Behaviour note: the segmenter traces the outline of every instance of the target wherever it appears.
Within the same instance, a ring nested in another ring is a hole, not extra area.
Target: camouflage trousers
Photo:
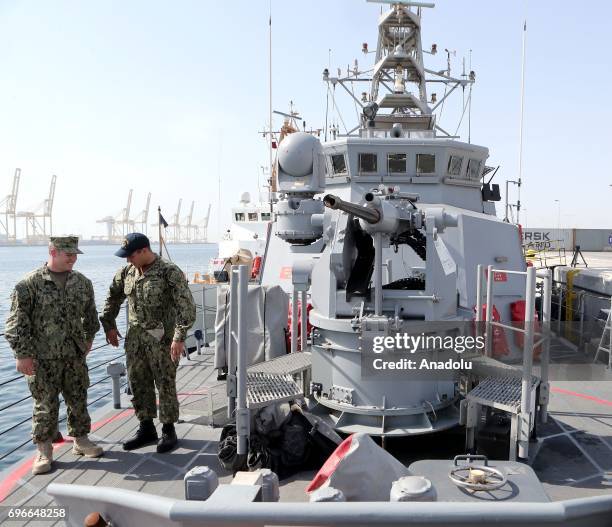
[[[132,401],[136,415],[139,420],[152,419],[157,416],[157,410],[155,386],[159,393],[159,419],[161,423],[176,423],[179,418],[179,404],[176,389],[176,378],[177,364],[172,361],[170,353],[170,343],[166,338],[159,339],[140,327],[133,326],[129,328],[125,343],[125,348],[128,376],[133,397]]]
[[[89,377],[85,356],[80,355],[58,359],[41,359],[36,361],[37,366],[35,375],[27,377],[28,385],[34,401],[33,405],[32,436],[35,443],[53,440],[57,434],[58,428],[59,400],[59,393],[63,396],[67,409],[67,422],[68,434],[73,437],[79,437],[90,433],[91,422],[87,407],[87,390],[89,386]]]

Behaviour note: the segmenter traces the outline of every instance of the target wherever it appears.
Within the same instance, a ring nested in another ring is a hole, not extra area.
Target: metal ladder
[[[595,355],[594,362],[595,364],[598,360],[601,352],[608,353],[608,369],[612,369],[612,331],[611,333],[612,325],[612,305],[610,309],[605,309],[601,310],[605,313],[607,312],[607,316],[601,338]],[[606,334],[608,334],[607,340],[606,342]],[[607,346],[603,344],[607,342]]]

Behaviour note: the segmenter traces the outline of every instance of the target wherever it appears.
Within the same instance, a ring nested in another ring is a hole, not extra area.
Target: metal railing
[[[32,415],[12,424],[7,428],[0,431],[0,437],[16,429],[32,420]],[[0,454],[0,462],[21,448],[33,442],[29,436],[28,439],[6,452]],[[111,358],[98,363],[93,366],[88,368],[88,372],[94,371],[124,356],[124,351]],[[7,409],[14,407],[32,398],[31,393],[25,396],[0,407],[0,414]],[[24,374],[19,374],[0,383],[0,387],[4,386],[24,378]],[[87,403],[88,408],[109,395],[114,390],[110,389],[95,399]],[[99,385],[113,377],[107,374],[89,386],[89,388]],[[92,348],[88,353],[110,346],[110,343],[102,343]],[[126,324],[128,320],[128,313],[127,304],[121,307],[125,310]],[[67,419],[67,414],[63,417],[57,420],[59,424]],[[127,381],[120,386],[121,390],[128,384]],[[59,399],[60,404],[64,401],[61,396]],[[0,337],[5,337],[5,333],[0,333]],[[122,336],[119,341],[125,341]]]
[[[28,439],[18,445],[7,452],[3,453],[0,457],[0,461],[2,461],[15,452],[21,448],[27,445],[32,443],[32,439],[28,437]],[[10,428],[0,432],[0,436],[14,429],[15,429],[31,420],[31,415],[29,417],[21,421],[15,425]],[[111,389],[92,401],[88,402],[87,406],[89,407],[112,393],[112,389]],[[65,421],[67,419],[67,415],[57,420],[58,424]],[[127,385],[127,381],[120,387],[123,388]],[[111,377],[109,376],[102,380],[106,380]],[[100,384],[101,381],[99,381],[93,384]]]
[[[29,416],[1,431],[0,432],[0,437],[18,428],[33,419],[30,414]],[[0,461],[2,461],[19,449],[32,442],[31,438],[28,439],[7,452],[0,454]],[[29,394],[0,408],[0,414],[5,410],[24,402],[33,397]],[[123,356],[124,353],[121,354],[97,364],[93,367],[89,368],[89,372],[93,371]],[[88,408],[97,402],[111,394],[113,390],[111,389],[92,401],[88,401],[87,406]],[[111,379],[111,375],[107,375],[88,386],[91,388]],[[16,380],[23,378],[25,376],[21,375],[4,382],[3,384],[7,384]],[[67,419],[67,415],[57,420],[59,424]],[[100,349],[110,345],[106,343],[95,348]],[[65,401],[60,396],[59,400],[60,404]],[[120,386],[123,388],[127,385],[127,381]]]
[[[535,346],[544,343],[543,353],[540,359],[540,373],[539,418],[542,423],[547,422],[547,413],[549,386],[550,339],[546,333],[550,328],[551,320],[552,272],[548,270],[538,272],[534,267],[528,267],[526,271],[515,271],[503,269],[496,269],[491,264],[487,268],[485,291],[486,295],[485,318],[485,352],[487,356],[491,356],[493,343],[493,326],[524,334],[520,411],[521,420],[519,421],[518,438],[518,456],[523,459],[528,457],[529,440],[531,417],[531,395],[533,383],[533,358]],[[493,320],[494,277],[496,273],[526,276],[525,293],[525,313],[523,327],[501,323]],[[536,277],[543,279],[542,308],[542,322],[544,330],[541,334],[535,331],[536,303]],[[483,276],[484,266],[477,265],[477,274],[476,322],[482,322]],[[535,336],[541,337],[539,341],[534,345]]]
[[[563,266],[567,265],[567,256],[565,247],[562,244],[563,240],[552,240],[550,245],[546,247],[542,247],[540,244],[534,243],[527,243],[522,246],[525,260],[530,261],[536,269],[541,269],[550,268],[556,266]],[[556,241],[556,246],[552,244]]]
[[[597,356],[597,347],[605,331],[607,315],[612,308],[612,296],[596,292],[584,287],[574,285],[567,277],[565,282],[558,280],[553,282],[554,289],[553,304],[555,308],[556,318],[555,322],[556,332],[559,338],[563,339],[565,343],[576,351],[580,351],[586,355],[592,352],[594,347]],[[609,357],[608,364],[612,368],[612,357]],[[603,316],[599,315],[603,312]]]

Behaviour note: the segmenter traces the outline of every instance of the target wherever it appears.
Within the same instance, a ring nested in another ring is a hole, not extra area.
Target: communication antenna
[[[519,146],[519,172],[517,185],[518,189],[518,195],[516,207],[517,209],[517,223],[520,223],[520,210],[521,208],[520,195],[522,183],[523,161],[523,141],[524,119],[524,103],[525,81],[526,46],[526,35],[527,29],[525,17],[523,28],[522,51],[521,89],[521,100],[520,104],[521,108],[520,113]]]
[[[271,18],[272,0],[270,0],[269,5],[269,129],[270,133],[269,136],[269,167],[270,179],[269,194],[270,212],[273,212],[273,208],[274,194],[276,190],[276,185],[274,181],[272,181],[273,175],[273,133],[272,135],[273,128],[272,115],[273,111],[272,106],[272,23]]]

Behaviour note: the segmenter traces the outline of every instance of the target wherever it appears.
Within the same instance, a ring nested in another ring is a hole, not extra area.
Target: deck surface
[[[194,466],[207,465],[218,473],[221,482],[228,482],[232,477],[217,462],[217,443],[221,429],[207,424],[210,407],[210,393],[222,398],[224,388],[216,379],[211,348],[202,355],[192,354],[190,361],[183,359],[178,369],[177,383],[181,408],[181,421],[176,427],[180,445],[171,453],[157,454],[154,445],[130,452],[123,451],[120,443],[135,432],[138,424],[126,395],[119,410],[107,407],[92,416],[92,437],[106,448],[104,456],[98,459],[88,459],[72,455],[70,439],[55,446],[53,470],[49,474],[31,476],[32,454],[0,475],[0,522],[3,526],[32,525],[63,525],[62,521],[57,522],[10,520],[6,517],[8,506],[40,506],[53,505],[53,501],[45,491],[47,485],[52,482],[107,486],[134,490],[180,499],[184,498],[183,475]],[[612,381],[600,381],[587,384],[576,382],[554,382],[551,395],[550,421],[539,428],[539,441],[531,446],[531,463],[551,498],[557,500],[612,492]],[[447,458],[462,450],[463,430],[457,429],[423,438],[399,438],[389,442],[388,449],[405,463],[421,458]],[[303,489],[314,474],[310,471],[281,484],[281,501],[308,501]],[[215,419],[222,417],[218,411]]]

